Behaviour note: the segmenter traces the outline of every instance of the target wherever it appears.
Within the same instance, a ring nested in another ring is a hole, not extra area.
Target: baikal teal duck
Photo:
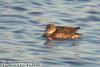
[[[77,30],[81,28],[79,27],[74,27],[60,26],[56,26],[53,24],[48,24],[46,27],[46,29],[43,35],[41,35],[49,40],[59,40],[72,39],[79,39],[81,35],[80,33],[77,33]]]

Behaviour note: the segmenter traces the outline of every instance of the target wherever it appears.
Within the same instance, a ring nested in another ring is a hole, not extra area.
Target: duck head
[[[56,26],[53,24],[48,24],[46,27],[46,29],[45,34],[48,35],[49,35],[55,32],[56,30]]]

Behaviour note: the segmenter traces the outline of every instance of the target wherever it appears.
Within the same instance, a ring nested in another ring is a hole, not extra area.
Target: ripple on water
[[[91,35],[89,36],[89,35],[85,37],[87,37],[85,41],[95,44],[99,44],[100,43],[99,38],[98,38],[95,36]]]
[[[86,64],[90,64],[90,63],[79,61],[75,60],[77,61],[63,61],[61,62],[73,65],[85,66]]]
[[[18,20],[0,20],[1,23],[5,25],[10,26],[15,25],[26,24],[26,22]]]
[[[44,3],[48,5],[54,5],[52,0],[43,0]]]
[[[100,12],[96,11],[87,11],[87,13],[94,14],[100,14]]]
[[[85,21],[100,21],[100,18],[95,16],[89,16],[85,18],[79,18],[76,20]]]
[[[14,33],[23,33],[23,31],[22,30],[19,30],[15,31],[11,31]]]
[[[0,26],[0,29],[6,30],[7,29],[11,29],[11,28],[4,26]]]
[[[18,59],[12,59],[4,58],[0,58],[0,61],[18,61]]]
[[[30,41],[26,40],[28,41],[21,41],[21,43],[33,44],[36,44],[38,42]],[[28,45],[31,46],[36,46],[34,45]]]
[[[27,17],[20,15],[14,14],[16,15],[12,14],[13,15],[7,14],[9,15],[5,14],[6,15],[0,15],[0,18],[6,17],[4,18],[8,17],[17,18],[15,19],[19,18],[24,19],[29,19],[29,17]],[[12,20],[12,19],[11,18],[11,20]]]
[[[70,1],[74,2],[76,0],[64,0],[66,1]]]
[[[14,7],[11,8],[18,11],[27,11],[27,9],[23,7],[19,7],[16,6]]]
[[[76,23],[76,21],[72,19],[60,19],[63,21],[70,23]]]
[[[64,60],[75,60],[75,58],[66,57],[64,57],[60,59]]]
[[[95,58],[91,58],[88,57],[84,58],[80,58],[83,59],[93,61],[94,61],[98,60]]]
[[[34,25],[40,25],[41,23],[37,21],[31,20],[28,21],[30,22]]]
[[[33,6],[33,7],[38,8],[42,6],[44,6],[44,5],[38,2],[35,2],[31,1],[31,2]]]
[[[53,65],[62,65],[62,63],[55,61],[41,61],[42,64]]]
[[[40,49],[28,49],[28,51],[33,51],[37,53],[40,52],[44,52],[42,53],[48,52],[52,52],[50,50],[46,50]]]
[[[42,12],[29,12],[28,14],[35,16],[39,16],[43,14]]]
[[[9,51],[1,50],[0,48],[0,53],[11,53]]]
[[[90,26],[90,25],[83,23],[78,23],[80,24],[75,24],[80,27],[81,31],[82,30],[85,28],[91,27]]]
[[[84,2],[90,2],[92,0],[79,0],[77,1]]]

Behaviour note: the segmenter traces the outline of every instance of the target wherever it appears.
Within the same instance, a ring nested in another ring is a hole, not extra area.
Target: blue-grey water
[[[100,0],[0,0],[0,61],[12,61],[10,60],[18,61],[31,61],[39,64],[38,66],[41,67],[100,67]],[[41,37],[45,29],[45,27],[48,23],[52,23],[51,22],[55,23],[56,25],[69,26],[80,26],[81,28],[78,32],[82,33],[83,34],[80,39],[76,40],[55,41],[50,42],[46,42],[46,39]],[[34,67],[38,67],[37,66],[36,64]],[[27,66],[25,67],[29,67],[31,66]],[[16,66],[11,66],[14,67]]]

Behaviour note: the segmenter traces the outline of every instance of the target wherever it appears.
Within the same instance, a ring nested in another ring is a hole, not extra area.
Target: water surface
[[[3,61],[13,61],[11,60],[18,61],[25,61],[29,60],[30,61],[38,62],[40,63],[39,67],[99,67],[100,65],[100,20],[100,0],[3,0],[1,1],[0,2],[0,62]],[[49,22],[55,22],[56,25],[75,26],[80,26],[81,28],[78,32],[82,33],[83,34],[81,38],[77,40],[68,40],[57,42],[59,41],[46,42],[46,40],[40,36],[44,33],[45,27]]]

